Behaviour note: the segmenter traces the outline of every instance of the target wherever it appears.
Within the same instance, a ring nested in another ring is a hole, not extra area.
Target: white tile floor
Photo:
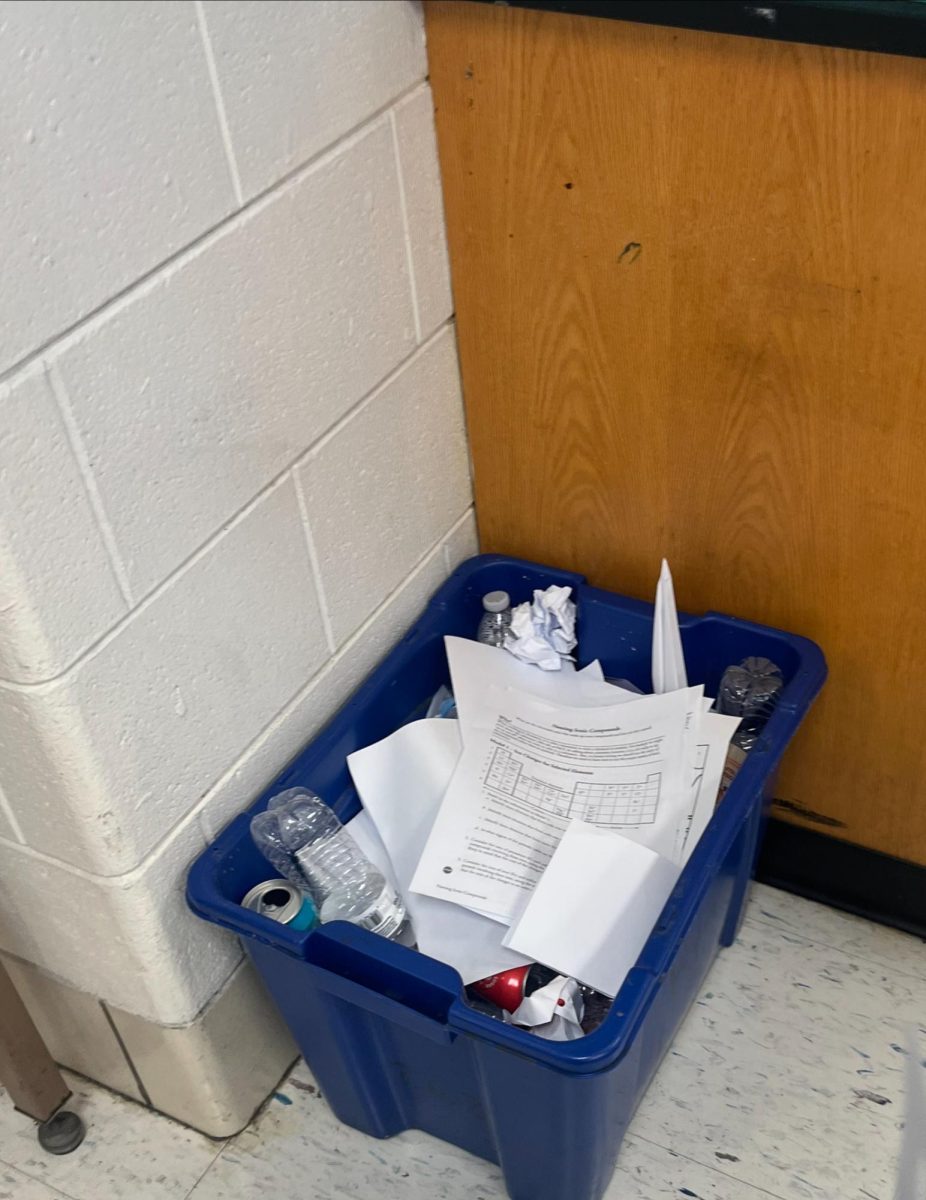
[[[922,941],[757,885],[738,944],[721,955],[636,1116],[606,1200],[769,1200],[892,1200],[903,1111],[903,1060],[910,1026],[926,1036],[926,948]],[[36,1145],[34,1127],[0,1099],[0,1200],[367,1200],[496,1200],[504,1196],[497,1168],[423,1134],[411,1132],[385,1142],[366,1137],[334,1121],[305,1067],[299,1066],[250,1128],[221,1145],[77,1078],[71,1107],[83,1114],[90,1129],[82,1149],[67,1158],[46,1157]]]

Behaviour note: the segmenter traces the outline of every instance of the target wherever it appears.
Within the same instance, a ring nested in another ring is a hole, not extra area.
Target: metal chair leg
[[[60,1109],[71,1093],[13,984],[4,965],[0,961],[0,1081],[8,1091],[16,1109],[25,1113],[39,1122],[38,1139],[44,1149],[55,1154],[69,1154],[80,1145],[85,1135],[85,1128],[80,1116]]]

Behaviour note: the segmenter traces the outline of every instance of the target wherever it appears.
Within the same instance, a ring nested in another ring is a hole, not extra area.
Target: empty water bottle
[[[282,875],[312,896],[322,923],[333,920],[345,920],[386,937],[405,942],[410,941],[410,932],[404,904],[382,875],[366,858],[333,811],[314,793],[304,788],[292,788],[272,798],[267,810],[251,819],[251,833],[257,847]]]
[[[761,731],[771,716],[783,687],[782,671],[766,657],[748,657],[739,664],[728,667],[723,675],[717,697],[716,708],[721,713],[742,718],[741,723],[733,737],[732,742],[747,754],[752,750]]]
[[[484,644],[497,647],[504,647],[506,636],[511,625],[512,615],[509,594],[504,591],[493,591],[483,596],[483,605],[484,611],[477,630],[476,640]]]

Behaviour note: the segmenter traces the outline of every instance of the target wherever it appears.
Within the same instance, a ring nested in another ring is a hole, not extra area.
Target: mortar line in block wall
[[[0,788],[0,811],[10,827],[17,841],[22,845],[26,845],[27,841],[24,835],[10,803],[1,786]]]
[[[145,872],[152,861],[185,831],[192,822],[197,821],[212,797],[234,774],[315,687],[319,686],[380,619],[384,611],[403,589],[413,583],[435,555],[440,555],[445,567],[447,562],[443,552],[445,542],[467,519],[471,510],[470,505],[421,556],[403,579],[339,648],[337,652],[301,687],[255,736],[229,767],[203,794],[195,805],[148,852],[142,860],[128,871],[118,875],[99,875],[35,849],[27,844],[19,845],[0,836],[0,842],[32,859],[57,868],[77,877],[114,887],[124,888]]]
[[[474,506],[472,502],[445,535],[443,548],[446,567],[449,575],[456,569],[456,564],[451,561],[451,555],[450,540],[456,533],[460,529],[464,526],[471,517],[474,517]]]
[[[82,341],[129,305],[158,287],[162,276],[181,269],[196,256],[205,251],[240,224],[256,216],[276,200],[277,195],[298,186],[306,176],[323,167],[359,142],[383,122],[390,110],[421,86],[423,79],[418,79],[338,138],[292,169],[186,244],[156,263],[153,267],[73,322],[42,342],[27,354],[0,372],[0,384],[10,382],[43,357],[56,357]]]
[[[421,344],[416,346],[379,382],[321,434],[309,447],[303,449],[235,513],[226,518],[216,530],[163,580],[96,640],[83,649],[77,657],[55,675],[39,682],[25,683],[0,678],[0,690],[21,693],[37,693],[54,688],[69,674],[85,661],[101,651],[134,619],[138,617],[170,587],[212,550],[219,541],[243,520],[276,488],[282,485],[297,466],[316,453],[357,416],[422,355],[426,353],[452,323],[452,316]]]
[[[319,559],[312,532],[305,496],[297,474],[293,470],[292,475],[312,574],[318,600],[323,629],[330,654],[334,655],[337,648],[329,613],[328,604],[323,582]]]
[[[380,619],[383,612],[402,590],[413,582],[416,577],[427,565],[434,555],[442,552],[446,542],[467,519],[471,510],[470,505],[419,558],[402,581],[387,595],[366,619],[347,639],[313,677],[304,684],[283,707],[259,732],[238,758],[202,797],[195,811],[205,808],[212,795],[229,779],[240,766],[290,714],[313,689],[323,683],[326,678],[354,648]]]
[[[212,44],[202,0],[195,0],[195,11],[201,40],[217,112],[217,116],[236,200],[239,208],[243,205],[244,199],[237,162],[232,141]]]
[[[245,950],[240,945],[239,941],[240,955],[221,982],[217,984],[213,992],[203,1000],[199,1008],[189,1017],[180,1022],[161,1020],[157,1022],[162,1029],[185,1031],[196,1025],[205,1018],[211,1006],[223,997],[235,984],[241,973],[249,967],[250,960]]]
[[[132,609],[134,603],[127,571],[120,555],[114,531],[107,515],[87,451],[78,427],[63,381],[55,364],[48,364],[46,369],[48,380],[63,421],[72,453],[79,470],[87,497],[95,518],[118,587],[128,611]]]
[[[460,516],[456,520],[450,528],[444,535],[445,549],[449,552],[449,547],[446,543],[459,529],[463,527],[474,511],[474,504],[471,502]],[[450,569],[448,558],[448,570]]]
[[[265,725],[239,757],[203,796],[194,811],[199,812],[206,808],[210,799],[254,752],[259,749],[279,725],[283,723],[297,706],[336,669],[340,663],[366,635],[379,620],[383,612],[397,595],[417,577],[435,555],[441,555],[448,574],[446,543],[467,520],[472,509],[471,504],[433,544],[423,554],[405,577],[350,636],[320,670],[297,691],[280,711]],[[203,832],[207,839],[212,837],[204,828]]]
[[[348,411],[340,417],[304,451],[292,465],[299,466],[308,459],[316,456],[356,418],[407,370],[412,366],[417,359],[425,354],[454,323],[455,318],[452,314],[420,344],[415,347],[409,354]]]
[[[415,326],[416,342],[421,343],[422,332],[418,292],[416,281],[404,177],[395,112],[394,108],[389,111],[389,121],[395,162],[408,272]]]
[[[153,1107],[151,1099],[140,1075],[130,1055],[127,1047],[104,1000],[99,999],[99,1004],[105,1018],[122,1053],[144,1103],[149,1107]]]

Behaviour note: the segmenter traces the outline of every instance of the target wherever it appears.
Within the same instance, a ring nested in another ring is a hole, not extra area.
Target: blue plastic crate
[[[821,650],[807,639],[717,614],[680,618],[689,679],[714,695],[724,667],[749,655],[765,655],[780,666],[787,682],[778,707],[713,817],[604,1022],[596,1032],[573,1043],[552,1043],[478,1013],[464,1003],[460,976],[447,965],[339,921],[307,934],[272,924],[238,904],[247,891],[271,872],[249,837],[249,818],[282,788],[305,784],[319,793],[347,821],[360,808],[345,758],[418,716],[438,685],[449,682],[443,636],[473,636],[485,592],[503,588],[517,601],[553,583],[572,585],[578,605],[580,665],[598,657],[607,675],[625,677],[649,691],[653,606],[588,586],[580,576],[497,555],[468,560],[438,590],[415,625],[326,727],[248,810],[234,820],[190,868],[187,897],[195,913],[240,935],[334,1112],[342,1121],[379,1138],[417,1127],[500,1165],[513,1200],[597,1200],[611,1177],[624,1131],[720,947],[734,940],[751,878],[771,787],[781,755],[825,680],[826,666]]]

